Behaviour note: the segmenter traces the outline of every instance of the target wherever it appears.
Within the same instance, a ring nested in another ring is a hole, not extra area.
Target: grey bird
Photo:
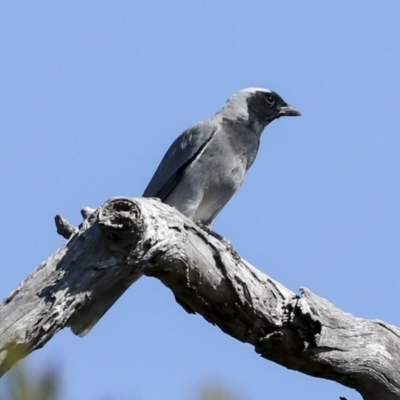
[[[179,210],[183,214],[195,222],[209,228],[213,220],[241,185],[248,170],[255,160],[259,146],[261,133],[270,122],[283,116],[300,116],[299,111],[285,102],[278,94],[270,90],[259,88],[246,88],[231,96],[213,117],[199,122],[190,127],[175,140],[168,150],[143,194],[144,197],[156,197]],[[128,280],[106,289],[91,302],[76,313],[69,323],[73,332],[80,336],[85,336],[131,284],[142,275],[138,272]],[[178,303],[186,309],[183,303],[177,298]]]
[[[212,118],[198,122],[187,129],[172,143],[143,194],[144,197],[158,197],[163,202],[173,206],[183,214],[195,222],[204,226],[209,227],[214,219],[242,184],[246,173],[254,162],[259,148],[261,134],[266,126],[274,120],[284,116],[301,116],[300,112],[295,108],[287,103],[276,93],[270,90],[261,88],[246,88],[232,95]]]

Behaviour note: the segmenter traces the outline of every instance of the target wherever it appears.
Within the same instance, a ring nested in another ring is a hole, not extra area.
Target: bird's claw
[[[199,222],[196,222],[197,227],[198,226],[207,233],[215,238],[221,242],[225,247],[231,255],[236,262],[239,262],[241,259],[240,255],[235,251],[230,241],[226,238],[214,231],[213,231],[209,225],[206,225]]]

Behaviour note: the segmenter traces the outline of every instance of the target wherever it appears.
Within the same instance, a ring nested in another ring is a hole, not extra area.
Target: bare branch
[[[63,217],[59,215],[56,215],[54,219],[55,219],[55,224],[57,229],[57,233],[66,239],[69,239],[73,234],[77,232],[77,228],[76,228],[72,225]]]
[[[201,314],[205,319],[236,339],[251,344],[261,356],[289,368],[314,376],[330,379],[357,390],[365,400],[390,400],[400,398],[400,329],[380,321],[357,318],[338,309],[328,302],[303,288],[299,297],[242,259],[228,246],[194,224],[171,207],[151,199],[114,198],[98,209],[84,214],[85,220],[65,245],[34,271],[0,306],[0,373],[4,373],[20,358],[45,344],[60,329],[70,325],[75,333],[85,334],[131,284],[143,274],[158,278],[172,290],[178,302],[186,311]]]

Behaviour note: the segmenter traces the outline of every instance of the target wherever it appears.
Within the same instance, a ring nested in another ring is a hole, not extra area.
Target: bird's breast
[[[209,225],[216,216],[242,184],[246,173],[254,160],[258,147],[258,138],[251,132],[250,137],[247,131],[242,132],[222,127],[192,161],[187,167],[180,182],[168,198],[166,202],[177,207],[183,213],[194,221],[198,221]]]

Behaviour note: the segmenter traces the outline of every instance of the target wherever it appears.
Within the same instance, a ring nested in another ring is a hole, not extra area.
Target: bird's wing
[[[198,122],[189,128],[178,137],[172,144],[166,153],[150,182],[144,192],[143,197],[157,197],[164,201],[182,178],[186,169],[204,149],[216,133],[220,126],[217,122],[211,119]]]

